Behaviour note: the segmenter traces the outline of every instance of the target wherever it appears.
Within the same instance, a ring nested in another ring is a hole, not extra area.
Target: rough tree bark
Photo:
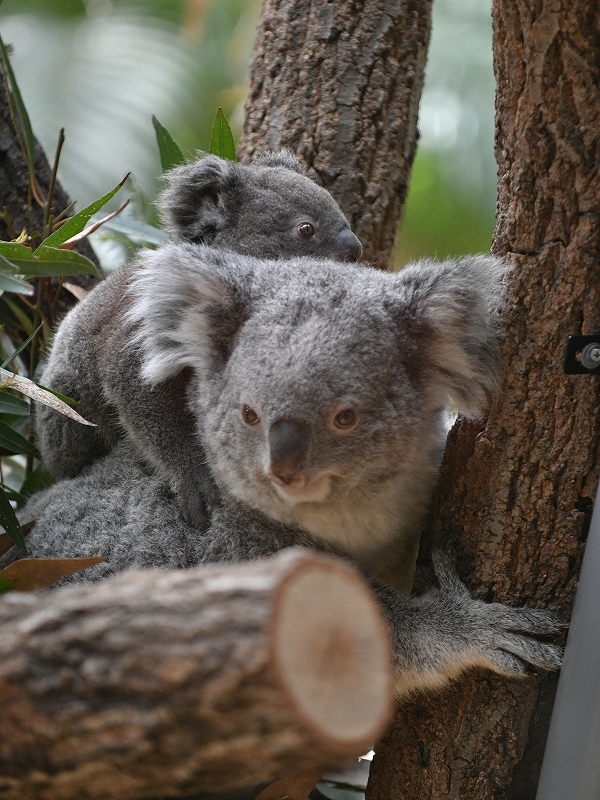
[[[495,67],[498,87],[496,153],[499,166],[498,220],[493,247],[511,263],[504,360],[503,394],[483,426],[461,424],[454,432],[446,454],[435,515],[435,533],[453,531],[463,577],[483,598],[552,608],[567,615],[571,608],[600,466],[600,403],[597,376],[565,376],[561,368],[566,335],[600,331],[600,6],[583,0],[546,0],[533,4],[495,0],[493,13]],[[488,676],[474,676],[444,694],[400,708],[394,726],[378,749],[368,793],[369,800],[451,798],[463,800],[533,800],[552,697],[551,681],[536,677],[510,682]]]
[[[242,160],[249,160],[254,153],[287,146],[308,166],[310,175],[332,193],[363,243],[363,258],[381,267],[387,266],[406,195],[417,141],[417,115],[430,30],[431,0],[346,0],[339,2],[320,0],[265,0],[251,67],[251,84],[246,106],[246,120],[239,152]]]
[[[256,562],[172,571],[136,571],[87,587],[67,587],[51,595],[10,593],[0,605],[0,797],[4,800],[80,800],[84,798],[136,798],[226,790],[282,776],[296,770],[317,770],[340,765],[364,752],[390,719],[393,679],[388,631],[379,607],[359,573],[340,561],[298,549]]]

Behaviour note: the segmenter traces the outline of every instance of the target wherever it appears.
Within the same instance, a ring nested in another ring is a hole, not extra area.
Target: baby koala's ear
[[[257,156],[252,162],[254,166],[263,167],[283,167],[303,175],[305,174],[305,170],[296,157],[289,149],[283,149],[278,151],[270,151]]]
[[[145,251],[133,273],[128,291],[132,302],[125,321],[132,327],[132,343],[139,348],[142,358],[141,378],[147,383],[154,386],[188,368],[199,371],[217,372],[224,366],[231,352],[235,335],[250,313],[250,280],[252,260],[228,251],[219,251],[206,247],[168,244],[153,252]]]
[[[500,312],[504,297],[505,262],[499,257],[478,255],[442,262],[422,261],[408,266],[395,277],[396,301],[393,312],[414,369],[421,367],[430,373],[424,381],[432,394],[431,401],[442,404],[450,397],[463,415],[477,418],[499,388],[500,374],[499,336],[501,331]]]
[[[193,162],[180,166],[166,173],[165,178],[167,186],[158,197],[157,206],[166,231],[173,240],[210,245],[218,232],[227,224],[225,196],[236,192],[243,179],[240,164],[212,155],[206,155]]]

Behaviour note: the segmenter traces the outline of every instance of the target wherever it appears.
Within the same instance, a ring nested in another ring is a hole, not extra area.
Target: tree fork
[[[308,168],[310,176],[332,193],[363,245],[363,258],[381,267],[387,267],[407,193],[417,138],[417,117],[431,24],[431,0],[365,0],[361,3],[318,0],[264,0],[251,67],[251,85],[245,109],[245,126],[238,153],[244,162],[260,151],[289,147]]]
[[[503,393],[484,425],[460,424],[451,437],[444,460],[434,519],[434,533],[454,532],[462,576],[481,598],[552,608],[569,616],[600,467],[600,407],[597,376],[564,376],[562,366],[566,335],[600,331],[600,95],[600,10],[596,4],[547,0],[533,6],[506,0],[495,0],[493,10],[497,108],[496,153],[499,169],[498,218],[494,246],[511,264],[503,355]],[[385,800],[401,795],[411,800],[447,797],[468,800],[534,800],[551,698],[548,680],[507,681],[487,675],[465,681],[441,695],[400,708],[392,730],[377,750],[368,795],[369,800]]]

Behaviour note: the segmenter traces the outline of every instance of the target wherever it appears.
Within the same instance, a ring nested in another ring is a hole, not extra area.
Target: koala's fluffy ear
[[[196,370],[210,369],[214,373],[227,361],[236,332],[248,316],[250,303],[248,285],[252,259],[243,259],[230,252],[188,245],[167,244],[155,252],[143,254],[140,265],[133,272],[128,292],[131,299],[130,309],[126,316],[126,323],[132,327],[132,344],[139,348],[142,356],[141,378],[152,386],[178,374],[186,366]]]
[[[253,165],[261,167],[283,167],[303,175],[306,173],[304,169],[294,154],[290,150],[282,149],[283,150],[267,152],[258,156],[253,162]]]
[[[207,155],[194,162],[177,167],[165,174],[167,186],[156,201],[164,225],[170,237],[177,241],[184,241],[200,244],[211,244],[216,234],[226,222],[226,216],[223,199],[228,194],[235,193],[243,180],[240,166],[234,162],[211,155]]]
[[[421,367],[433,371],[426,381],[433,391],[432,402],[442,402],[450,396],[461,414],[471,417],[478,417],[498,389],[500,374],[499,339],[500,331],[500,312],[504,295],[502,286],[507,264],[499,257],[473,256],[440,263],[425,261],[406,267],[395,279],[400,301],[394,311],[402,339],[406,344],[407,370],[419,372]]]

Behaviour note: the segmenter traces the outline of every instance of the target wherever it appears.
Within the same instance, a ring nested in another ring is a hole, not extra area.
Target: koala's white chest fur
[[[332,498],[321,503],[302,503],[292,506],[282,504],[276,511],[271,506],[270,513],[282,522],[298,526],[317,539],[341,549],[351,555],[362,567],[368,567],[379,552],[394,540],[418,530],[431,488],[433,477],[421,474],[417,476],[395,475],[382,482],[375,492],[371,487],[368,493],[359,488],[341,498]]]

